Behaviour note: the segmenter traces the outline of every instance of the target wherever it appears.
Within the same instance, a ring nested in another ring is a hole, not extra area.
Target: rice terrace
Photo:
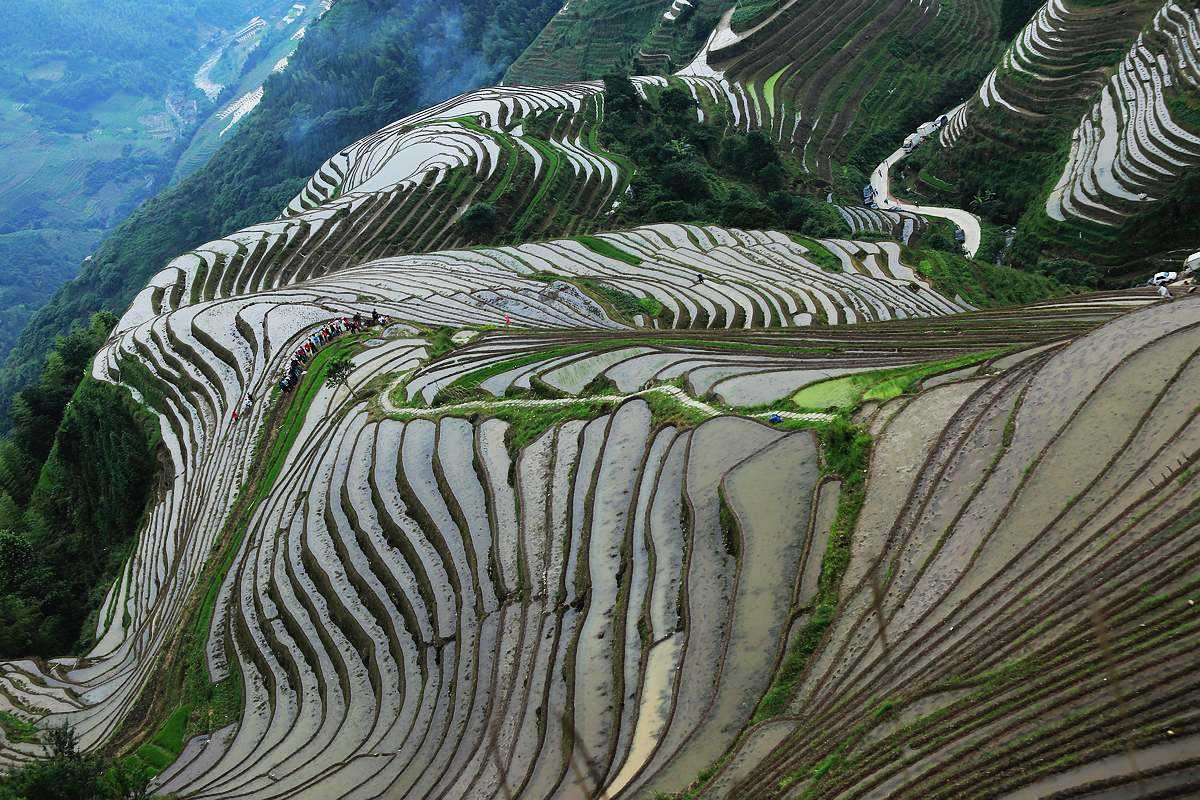
[[[0,800],[630,799],[1200,798],[1200,52],[1200,0],[341,0],[284,7],[254,0],[213,0],[235,25],[199,20],[194,0],[93,0],[113,48],[140,15],[176,14],[182,96],[237,108],[227,133],[199,125],[178,145],[192,169],[122,220],[24,328],[0,372],[7,413],[0,444]],[[0,91],[45,92],[47,65],[0,72]],[[75,25],[81,0],[47,0],[47,25]],[[82,80],[97,64],[64,56],[63,80]],[[263,60],[254,86],[213,82]]]

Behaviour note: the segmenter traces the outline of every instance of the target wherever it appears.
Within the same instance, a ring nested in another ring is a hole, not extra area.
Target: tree
[[[688,92],[679,87],[671,86],[662,92],[659,98],[659,106],[663,113],[671,120],[691,119],[695,117],[696,103]]]
[[[494,235],[498,227],[499,215],[495,206],[490,203],[482,202],[471,205],[460,217],[459,223],[465,234],[473,239],[485,240]]]
[[[49,752],[49,758],[27,763],[0,776],[0,800],[149,800],[152,775],[145,765],[134,760],[112,761],[97,754],[80,752],[75,732],[65,722],[61,727],[49,729],[42,735]]]
[[[355,370],[352,360],[344,356],[333,359],[329,364],[326,373],[326,380],[330,385],[344,387],[354,399],[355,394],[348,381]]]

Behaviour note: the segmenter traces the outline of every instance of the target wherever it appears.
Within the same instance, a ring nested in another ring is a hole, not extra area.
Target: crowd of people
[[[314,333],[296,349],[290,361],[284,376],[279,383],[280,390],[286,393],[295,387],[303,373],[303,366],[310,362],[319,350],[330,342],[348,333],[357,333],[372,327],[390,324],[390,319],[379,314],[377,310],[372,310],[369,322],[362,314],[357,312],[352,316],[333,320]]]

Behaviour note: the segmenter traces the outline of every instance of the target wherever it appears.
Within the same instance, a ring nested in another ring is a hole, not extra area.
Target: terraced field
[[[1140,35],[1073,134],[1070,159],[1046,203],[1046,213],[1057,222],[1071,217],[1105,225],[1117,224],[1131,216],[1140,205],[1159,201],[1190,170],[1200,167],[1200,129],[1195,120],[1176,122],[1168,101],[1180,97],[1200,98],[1200,40],[1194,35],[1200,20],[1200,4],[1164,3],[1147,33]]]
[[[504,83],[508,85],[549,85],[610,74],[669,74],[690,59],[726,6],[718,0],[573,0],[569,1],[506,73]]]
[[[866,499],[855,534],[839,615],[780,715],[748,731],[711,784],[739,797],[913,796],[956,797],[1190,796],[1196,790],[1197,686],[1193,668],[1197,643],[1196,569],[1198,524],[1196,379],[1200,302],[1191,299],[1126,316],[1060,349],[1044,353],[996,376],[962,380],[929,390],[878,419]]]
[[[929,157],[950,182],[967,180],[976,192],[988,195],[988,182],[1001,184],[1003,214],[1021,216],[1023,203],[1022,237],[1033,242],[1026,248],[1068,257],[1096,260],[1119,277],[1175,264],[1191,244],[1190,184],[1200,167],[1200,44],[1195,33],[1200,22],[1200,6],[1192,0],[1122,0],[1100,3],[1054,0],[1043,6],[1016,38],[973,97],[954,111],[940,135],[941,152]],[[1180,221],[1156,228],[1155,217],[1176,217]]]
[[[946,87],[949,75],[983,74],[1003,49],[996,35],[998,22],[994,5],[986,2],[918,3],[907,0],[864,0],[831,6],[810,0],[790,0],[775,4],[744,28],[734,28],[733,15],[727,14],[688,73],[716,73],[749,89],[757,104],[776,111],[776,136],[791,140],[806,166],[824,177],[832,177],[833,164],[855,163],[865,174],[896,147],[913,128],[949,109],[928,105]],[[938,70],[923,68],[924,54],[937,52]],[[879,134],[888,139],[885,147],[863,147]]]
[[[1147,789],[1176,797],[1196,789],[1198,612],[1200,295],[1164,302],[1150,289],[1097,292],[984,311],[928,282],[901,244],[672,223],[598,233],[629,183],[628,167],[594,144],[603,104],[598,82],[485,89],[400,121],[334,155],[278,217],[174,258],[136,298],[91,366],[94,378],[124,386],[160,419],[163,472],[132,554],[99,613],[94,648],[84,656],[0,663],[0,765],[45,754],[29,726],[73,725],[82,745],[138,761],[156,772],[156,791],[185,798],[701,798],[1124,796]],[[821,27],[875,18],[913,37],[956,33],[950,57],[964,69],[988,53],[971,35],[997,23],[986,3],[853,2],[834,9],[796,0],[728,16],[684,75],[634,79],[645,94],[677,81],[698,100],[697,111],[792,138],[814,169],[830,163],[857,124],[850,109],[880,87],[876,22],[841,42],[819,81],[760,42],[820,40]],[[497,205],[514,245],[467,248],[458,216],[481,198]],[[896,235],[922,225],[914,216],[842,207],[849,226]],[[628,9],[662,16],[696,14],[677,2]],[[355,332],[321,339],[339,321]]]
[[[847,260],[844,274],[808,267],[816,298],[820,280],[857,279],[840,290],[842,320],[857,308],[885,317],[871,293],[909,303],[900,322],[721,333],[759,314],[742,301],[717,304],[724,277],[659,293],[663,332],[654,332],[647,314],[630,315],[610,303],[614,287],[671,286],[668,256],[652,262],[654,242],[671,258],[706,256],[693,239],[753,264],[755,248],[803,266],[803,247],[781,236],[672,226],[603,237],[646,258],[605,275],[597,246],[572,242],[386,259],[284,287],[191,301],[188,274],[169,266],[131,309],[93,369],[98,378],[125,382],[159,413],[175,477],[155,504],[129,568],[105,601],[96,649],[86,658],[6,664],[0,695],[13,712],[50,722],[69,718],[90,747],[116,741],[161,770],[160,789],[197,797],[499,796],[502,786],[535,797],[680,789],[737,739],[774,677],[800,607],[791,587],[818,575],[837,492],[812,431],[788,431],[829,417],[788,411],[781,392],[841,376],[941,363],[927,374],[1023,369],[1012,349],[1054,347],[1153,298],[1148,294],[1112,294],[920,321],[956,308],[931,290],[891,276],[887,245],[823,243]],[[350,354],[356,367],[346,387],[321,383],[324,352],[291,397],[270,390],[293,350],[316,326],[366,307],[393,317],[389,328],[330,346]],[[512,327],[440,353],[435,330],[495,327],[503,313]],[[758,309],[786,307],[760,274]],[[33,757],[37,745],[5,740],[5,760]],[[726,655],[764,647],[768,658],[746,660]],[[228,414],[248,396],[256,399],[240,420]],[[867,262],[882,273],[857,275],[849,266]],[[763,316],[762,325],[792,324],[793,318]],[[803,271],[785,275],[795,293]]]

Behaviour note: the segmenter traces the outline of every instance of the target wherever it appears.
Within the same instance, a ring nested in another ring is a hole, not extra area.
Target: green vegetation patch
[[[39,730],[36,725],[17,716],[11,712],[0,710],[0,727],[4,732],[5,736],[11,741],[19,743],[29,743],[36,742],[39,737]]]
[[[1006,351],[1006,349],[995,349],[915,366],[901,367],[853,374],[818,382],[803,388],[792,397],[792,402],[801,408],[809,410],[850,409],[865,400],[886,401],[907,392],[923,379],[942,373],[981,363]]]
[[[156,772],[163,770],[175,760],[182,750],[190,712],[189,708],[181,707],[171,715],[151,740],[143,744],[136,752],[136,756]]]
[[[0,459],[8,465],[22,464],[33,473],[0,472],[0,513],[6,518],[0,548],[0,655],[12,657],[83,652],[91,645],[99,609],[114,579],[121,571],[155,487],[154,477],[160,466],[157,454],[160,434],[157,419],[133,399],[128,389],[84,376],[69,396],[64,393],[78,374],[62,374],[63,384],[39,387],[40,398],[70,396],[56,428],[42,428],[48,419],[22,415],[19,432],[46,436],[42,442],[7,442]],[[56,372],[48,365],[47,377]],[[44,451],[44,463],[36,463]]]
[[[741,132],[727,124],[723,110],[706,106],[704,122],[697,119],[697,102],[678,80],[642,99],[627,77],[605,77],[604,113],[597,141],[603,148],[626,159],[632,168],[631,194],[624,197],[612,220],[619,226],[666,222],[713,224],[746,229],[789,229],[814,237],[848,235],[847,226],[832,205],[815,199],[818,178],[806,170],[795,155],[775,143],[766,131]]]
[[[638,297],[597,279],[583,278],[572,281],[577,285],[600,299],[619,314],[631,317],[640,314],[645,314],[653,318],[659,316],[664,310],[663,304],[655,298],[649,297]]]
[[[514,459],[524,448],[553,427],[572,420],[588,420],[593,419],[611,410],[613,403],[595,399],[582,399],[577,402],[567,405],[523,407],[499,407],[488,412],[488,416],[504,420],[510,425],[506,433],[506,444]]]
[[[582,236],[575,239],[597,254],[623,262],[632,266],[639,266],[643,263],[643,259],[618,247],[608,240],[593,236]]]
[[[842,484],[835,518],[830,530],[827,548],[822,561],[817,593],[811,603],[811,612],[784,659],[772,684],[757,706],[751,724],[755,724],[777,715],[785,710],[809,659],[819,646],[838,611],[841,582],[850,560],[852,535],[865,499],[866,478],[872,441],[870,435],[844,417],[840,417],[817,430],[824,458],[823,474],[840,477]]]
[[[903,255],[905,263],[913,265],[919,273],[929,279],[935,289],[949,298],[960,296],[979,308],[996,308],[1026,304],[1044,299],[1063,296],[1072,292],[1073,288],[1051,277],[1011,267],[1001,266],[941,251],[929,250],[914,250],[905,248]]]
[[[823,244],[812,239],[793,235],[793,240],[807,249],[807,257],[824,271],[835,273],[843,273],[843,267],[839,258]]]
[[[752,27],[774,10],[778,4],[777,0],[744,0],[737,4],[730,23],[731,28],[737,32],[742,32]]]

